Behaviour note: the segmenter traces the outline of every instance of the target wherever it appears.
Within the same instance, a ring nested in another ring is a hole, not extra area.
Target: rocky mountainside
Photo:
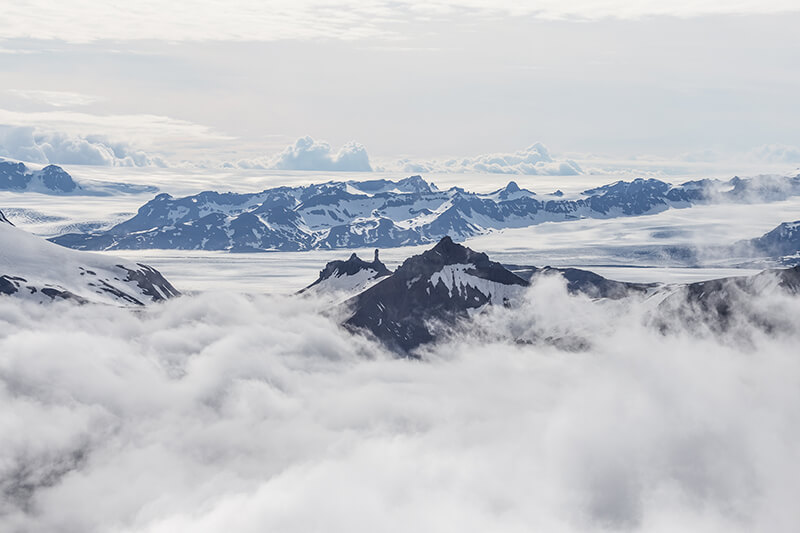
[[[11,296],[41,303],[57,300],[69,300],[81,303],[104,303],[123,306],[139,306],[167,299],[179,295],[178,291],[156,270],[144,264],[132,264],[124,260],[108,256],[65,249],[15,227],[0,213],[0,261],[0,296]]]
[[[749,241],[749,245],[758,253],[763,254],[769,257],[780,258],[787,256],[797,255],[800,251],[800,221],[784,222],[769,232],[758,238],[753,239]]]
[[[345,303],[353,310],[352,314],[344,323],[350,330],[367,331],[391,347],[405,352],[434,339],[438,322],[445,326],[454,324],[457,320],[468,317],[470,312],[488,304],[509,305],[529,283],[499,264],[490,260],[486,254],[476,252],[453,242],[450,237],[444,237],[435,247],[419,255],[407,259],[394,273]]]
[[[250,194],[221,193],[209,191],[180,199],[162,193],[140,208],[135,216],[107,230],[87,233],[68,233],[52,240],[70,248],[92,250],[135,249],[197,249],[242,252],[403,246],[434,243],[446,235],[461,239],[499,229],[528,226],[547,221],[560,221],[587,217],[602,218],[651,214],[670,208],[688,207],[694,204],[720,201],[741,202],[760,198],[772,200],[800,193],[800,177],[761,177],[726,181],[704,180],[675,185],[653,179],[622,181],[569,196],[560,191],[539,195],[510,182],[506,187],[488,194],[473,193],[455,186],[443,192],[417,175],[397,181],[383,180],[335,182],[296,187],[280,187]]]
[[[769,303],[763,297],[771,298],[780,294],[794,296],[800,295],[800,265],[789,268],[766,270],[752,276],[732,277],[693,283],[679,287],[665,298],[659,305],[654,316],[654,322],[665,332],[677,327],[697,331],[736,336],[742,324],[754,325],[766,332],[771,333],[784,328],[792,328],[791,322],[787,322],[786,317],[771,311]]]
[[[653,305],[652,322],[665,333],[677,326],[685,330],[703,328],[719,333],[728,333],[740,319],[767,330],[781,327],[781,317],[772,315],[760,302],[759,296],[779,293],[793,295],[800,293],[800,267],[768,270],[754,276],[727,278],[683,285],[644,284],[613,281],[592,272],[578,269],[505,265],[491,261],[486,254],[476,252],[457,243],[445,236],[434,248],[408,259],[394,272],[343,303],[349,313],[343,325],[350,330],[373,336],[402,356],[415,357],[415,349],[448,333],[486,306],[497,305],[512,307],[523,302],[521,296],[536,276],[563,276],[569,293],[586,295],[593,299],[620,299],[638,296]]]

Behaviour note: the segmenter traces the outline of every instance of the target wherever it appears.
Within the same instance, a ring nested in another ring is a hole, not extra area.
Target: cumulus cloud
[[[540,143],[535,143],[526,149],[511,153],[498,153],[481,155],[467,158],[453,159],[442,161],[425,161],[403,160],[399,162],[403,171],[416,173],[431,172],[445,173],[452,172],[465,173],[469,172],[507,174],[544,175],[576,175],[582,172],[580,166],[572,160],[555,161],[545,146]]]
[[[67,164],[121,166],[166,166],[166,162],[161,158],[133,148],[126,143],[109,141],[106,137],[89,135],[85,136],[73,135],[62,132],[53,132],[39,131],[30,126],[0,126],[0,156],[41,164]]]
[[[800,326],[783,335],[766,337],[754,332],[754,346],[743,348],[720,338],[677,334],[665,337],[645,325],[645,303],[596,302],[567,294],[561,281],[547,278],[534,286],[518,313],[497,309],[480,317],[471,334],[429,349],[425,363],[396,360],[368,340],[348,335],[318,311],[325,304],[309,299],[221,294],[189,296],[138,312],[90,306],[33,306],[0,297],[0,425],[3,429],[0,464],[0,529],[12,531],[120,531],[136,533],[239,531],[614,531],[793,531],[800,518],[795,496],[800,490],[800,414],[800,360],[795,356]],[[580,352],[560,351],[547,344],[517,344],[510,339],[533,328],[558,336],[579,335],[591,348]],[[779,300],[784,315],[797,322],[797,301]]]
[[[236,164],[240,168],[253,168],[283,170],[340,171],[368,171],[372,170],[367,152],[364,146],[355,142],[346,143],[337,153],[327,142],[315,140],[309,136],[297,139],[294,145],[288,147],[276,156],[262,159],[251,159],[241,160]]]

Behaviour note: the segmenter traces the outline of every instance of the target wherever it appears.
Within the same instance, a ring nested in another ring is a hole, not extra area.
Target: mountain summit
[[[455,242],[447,235],[433,248],[407,260],[391,275],[348,301],[353,313],[345,323],[346,327],[352,330],[368,331],[391,347],[406,352],[424,343],[434,340],[436,325],[453,326],[458,320],[469,317],[469,312],[489,304],[504,305],[519,295],[529,283],[508,270],[499,263],[491,261],[486,254],[476,252]]]

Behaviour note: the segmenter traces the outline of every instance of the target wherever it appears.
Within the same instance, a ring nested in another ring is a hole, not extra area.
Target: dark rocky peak
[[[42,182],[46,188],[54,191],[67,192],[72,192],[78,188],[78,186],[70,175],[60,167],[55,165],[47,165],[40,171],[40,175]]]
[[[447,329],[468,318],[470,311],[491,304],[505,304],[529,284],[499,264],[489,260],[488,256],[453,242],[447,235],[432,249],[408,259],[391,275],[346,302],[353,315],[343,324],[350,330],[368,332],[399,353],[406,354],[418,346],[435,340],[443,328]]]
[[[0,223],[5,223],[13,226],[13,224],[6,218],[2,212],[1,210],[0,212]]]
[[[498,263],[490,260],[487,254],[480,252],[476,252],[469,248],[454,242],[450,236],[444,236],[433,248],[406,260],[397,270],[396,274],[412,278],[422,275],[428,276],[439,271],[446,265],[467,265],[471,267],[468,271],[471,275],[492,281],[505,284],[527,285],[526,281],[517,276]]]

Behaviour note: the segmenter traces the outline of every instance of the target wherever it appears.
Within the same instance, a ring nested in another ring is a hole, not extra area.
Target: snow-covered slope
[[[317,280],[307,287],[301,290],[300,293],[323,295],[334,297],[345,297],[354,295],[377,283],[382,278],[391,275],[391,271],[379,260],[379,253],[376,248],[373,262],[367,262],[361,259],[354,252],[347,261],[338,260],[329,262],[321,272]]]
[[[179,292],[156,270],[144,264],[131,264],[121,259],[98,254],[69,250],[32,235],[8,223],[0,212],[0,296],[12,296],[43,303],[59,299],[65,299],[83,303],[90,302],[129,306],[139,306],[177,296]]]
[[[735,178],[727,182],[704,180],[675,185],[653,179],[622,181],[569,196],[555,193],[540,196],[511,182],[504,188],[488,194],[473,193],[455,186],[443,192],[417,175],[397,181],[383,180],[332,182],[296,187],[280,187],[250,194],[220,193],[209,191],[182,198],[161,194],[140,208],[135,216],[104,231],[65,234],[53,239],[57,243],[76,249],[106,250],[117,249],[192,249],[237,251],[296,250],[401,246],[434,243],[445,235],[462,239],[500,229],[525,227],[548,221],[561,221],[582,218],[605,218],[654,214],[670,208],[685,208],[698,203],[727,202],[771,201],[800,194],[800,177],[761,177],[750,179]]]

